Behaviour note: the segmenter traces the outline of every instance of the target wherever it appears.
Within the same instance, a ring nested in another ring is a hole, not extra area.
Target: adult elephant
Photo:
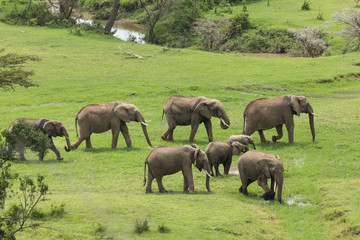
[[[282,196],[283,174],[284,170],[282,161],[280,160],[279,156],[275,156],[271,154],[267,154],[260,152],[256,150],[250,150],[242,155],[239,159],[238,164],[238,169],[240,174],[240,178],[242,183],[241,187],[239,188],[239,192],[243,193],[244,195],[248,195],[247,187],[253,182],[257,180],[259,186],[263,188],[265,192],[262,197],[266,200],[273,200],[275,196],[276,188],[277,185],[277,198],[280,203],[282,202]],[[269,189],[267,181],[271,177],[271,188]]]
[[[283,95],[272,99],[264,98],[256,99],[247,105],[243,114],[244,120],[244,125],[243,130],[245,135],[250,135],[258,130],[262,144],[263,143],[268,143],[263,133],[263,130],[270,129],[275,127],[277,131],[278,135],[272,137],[273,143],[282,138],[283,134],[282,128],[284,123],[287,128],[289,143],[293,144],[294,128],[293,114],[300,116],[300,113],[308,113],[313,142],[315,139],[314,116],[315,114],[312,107],[309,102],[304,96],[287,95]],[[246,123],[246,129],[245,126],[245,121]]]
[[[144,166],[144,186],[146,183],[146,163],[148,166],[148,182],[146,188],[146,193],[151,193],[152,191],[151,187],[153,179],[155,178],[158,184],[159,193],[163,193],[167,192],[162,183],[163,176],[173,174],[182,171],[184,180],[183,189],[184,192],[194,193],[194,186],[192,170],[192,164],[200,170],[204,169],[206,176],[206,189],[210,192],[209,180],[211,171],[207,156],[196,144],[192,144],[192,146],[187,145],[181,146],[160,146],[152,150],[146,158]]]
[[[167,120],[168,124],[168,128],[161,136],[163,140],[173,141],[173,132],[177,125],[184,126],[191,125],[191,133],[189,138],[189,142],[193,142],[196,132],[198,128],[199,124],[204,123],[207,133],[209,142],[213,142],[212,128],[211,117],[215,117],[220,118],[220,125],[222,129],[227,129],[230,125],[230,121],[227,115],[221,102],[216,99],[212,99],[204,97],[187,97],[180,95],[175,95],[168,98],[163,109],[163,113],[162,117],[166,115]]]
[[[68,149],[65,145],[65,148],[68,152],[70,148],[71,148],[69,136],[65,127],[60,121],[56,120],[49,120],[44,118],[36,119],[20,118],[22,119],[17,119],[13,121],[10,125],[8,129],[8,131],[12,131],[13,126],[18,122],[21,120],[24,121],[29,124],[37,130],[47,134],[50,139],[50,149],[56,154],[57,158],[57,160],[62,160],[63,158],[60,154],[59,150],[55,147],[52,137],[65,137],[67,143]],[[18,149],[20,156],[20,160],[25,161],[26,159],[24,155],[24,148],[19,148],[21,149]],[[45,153],[39,153],[39,160],[42,161],[44,157]]]
[[[76,149],[80,145],[83,140],[86,140],[86,148],[92,148],[90,137],[92,133],[102,133],[112,129],[112,148],[115,149],[118,141],[119,132],[122,132],[128,148],[132,147],[130,136],[126,123],[132,121],[141,122],[142,129],[148,144],[152,147],[148,134],[144,118],[140,111],[135,105],[120,102],[116,102],[112,102],[103,104],[90,104],[83,107],[77,114],[75,118],[75,127],[77,133],[77,123],[79,124],[80,132],[80,138],[71,145],[71,149]]]

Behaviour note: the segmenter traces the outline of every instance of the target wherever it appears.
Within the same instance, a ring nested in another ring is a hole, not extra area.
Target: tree
[[[73,12],[73,10],[78,4],[78,0],[60,0],[54,1],[55,3],[52,2],[52,0],[49,0],[50,5],[57,11],[59,18],[66,19],[70,19]]]
[[[152,43],[153,34],[156,24],[159,20],[163,13],[166,8],[170,8],[173,2],[173,0],[155,0],[153,5],[149,4],[148,4],[143,0],[138,0],[140,1],[140,5],[145,11],[147,15],[146,21],[147,21],[149,32],[148,31],[146,42],[151,43]]]
[[[25,71],[23,68],[23,64],[27,61],[38,61],[41,59],[36,56],[29,56],[13,54],[7,54],[5,55],[0,55],[0,88],[4,91],[10,90],[14,90],[15,86],[18,85],[26,88],[32,86],[37,86],[31,82],[30,83],[29,77],[35,74],[31,71]],[[0,49],[0,53],[4,52],[4,49]]]
[[[120,5],[119,0],[114,0],[114,2],[111,14],[110,13],[110,17],[105,27],[104,32],[106,34],[110,34],[111,32],[112,27],[116,19],[116,16],[120,7]]]
[[[332,16],[337,24],[344,26],[346,27],[339,31],[339,34],[343,36],[348,42],[348,46],[352,44],[353,49],[359,49],[360,45],[360,12],[358,9],[352,8],[346,8],[341,11],[342,12],[337,12]]]
[[[5,143],[0,135],[0,219],[0,239],[4,239],[11,240],[15,239],[15,234],[27,228],[35,228],[41,225],[38,223],[26,224],[26,223],[35,207],[45,195],[49,187],[44,182],[44,176],[38,176],[36,182],[27,176],[21,177],[11,172],[11,164],[13,153],[8,148],[9,143],[6,140]],[[41,60],[35,56],[27,56],[14,54],[0,55],[0,87],[3,91],[14,90],[15,86],[18,85],[24,87],[36,86],[29,79],[33,72],[26,71],[23,69],[23,65],[27,60],[36,61]],[[16,195],[20,198],[18,203],[12,203],[11,207],[6,207],[7,201],[10,197]],[[14,191],[13,186],[13,182],[19,178],[19,191]],[[42,134],[31,127],[29,131],[33,131],[30,135]]]

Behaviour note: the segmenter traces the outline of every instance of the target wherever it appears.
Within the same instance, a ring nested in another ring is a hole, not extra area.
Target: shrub
[[[246,12],[242,12],[231,18],[229,19],[230,23],[229,31],[229,35],[230,39],[232,37],[241,35],[242,31],[243,31],[250,28],[251,27],[248,17],[249,19],[249,14]]]
[[[289,30],[293,35],[294,39],[299,43],[302,49],[303,56],[308,57],[318,57],[322,55],[325,51],[329,49],[329,48],[325,41],[321,38],[323,34],[320,27],[307,27],[309,28],[304,28],[299,30],[295,30],[293,29]]]
[[[147,217],[144,221],[142,221],[136,220],[135,225],[135,231],[134,229],[135,233],[136,233],[140,234],[144,232],[149,231],[149,221]]]
[[[355,51],[355,49],[359,49],[360,43],[360,12],[358,9],[352,8],[346,8],[341,11],[342,12],[337,12],[332,16],[335,22],[340,25],[344,26],[346,27],[339,31],[339,34],[345,38],[348,42],[348,45],[351,46]]]
[[[303,5],[302,4],[301,10],[310,10],[310,2],[306,0],[304,0]]]
[[[169,233],[171,230],[164,224],[162,224],[158,226],[158,232],[163,233]]]

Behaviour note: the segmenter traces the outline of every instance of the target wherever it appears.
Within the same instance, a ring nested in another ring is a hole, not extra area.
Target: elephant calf
[[[191,146],[187,145],[181,146],[163,146],[157,147],[150,152],[145,161],[144,172],[144,186],[146,183],[146,164],[148,164],[148,180],[146,188],[146,193],[152,193],[151,185],[154,178],[155,178],[158,184],[159,192],[162,193],[167,192],[162,183],[163,176],[173,174],[182,171],[184,179],[183,191],[185,192],[194,193],[194,187],[192,169],[192,163],[201,171],[203,168],[207,175],[206,178],[206,188],[210,193],[209,180],[211,172],[210,166],[205,152],[201,150],[195,143]]]
[[[284,170],[282,161],[280,160],[279,156],[275,156],[271,154],[267,154],[254,150],[250,150],[244,154],[239,158],[238,165],[238,169],[240,174],[240,178],[242,183],[241,188],[240,186],[239,191],[245,195],[249,195],[247,189],[248,185],[257,180],[259,186],[263,188],[265,192],[262,197],[266,200],[273,200],[275,196],[276,186],[278,187],[277,198],[280,203],[282,202],[282,196],[283,174]],[[271,188],[269,189],[267,181],[271,177]]]
[[[227,142],[233,141],[233,142],[235,141],[248,146],[250,144],[252,144],[255,150],[256,150],[256,145],[255,147],[254,141],[252,137],[247,135],[231,135],[227,140]]]
[[[56,154],[57,158],[57,160],[62,160],[63,158],[60,154],[59,150],[55,147],[52,137],[65,137],[68,147],[67,149],[65,145],[65,150],[68,151],[71,147],[69,136],[65,127],[60,121],[54,120],[49,120],[44,118],[38,119],[31,119],[23,118],[21,119],[17,119],[13,121],[10,125],[8,129],[8,131],[12,131],[13,126],[20,120],[22,120],[29,124],[37,130],[42,131],[42,132],[47,134],[50,139],[50,149]],[[26,159],[24,155],[24,150],[25,149],[22,148],[18,149],[20,156],[20,160],[25,161]],[[39,160],[42,161],[44,157],[45,153],[39,153]]]
[[[206,148],[205,152],[208,158],[211,171],[213,166],[214,166],[216,172],[216,176],[221,176],[221,175],[218,168],[220,164],[223,164],[224,168],[224,174],[228,174],[231,164],[232,160],[232,156],[235,155],[239,156],[242,152],[245,152],[249,150],[247,146],[242,144],[238,142],[226,142],[216,141],[208,144]]]

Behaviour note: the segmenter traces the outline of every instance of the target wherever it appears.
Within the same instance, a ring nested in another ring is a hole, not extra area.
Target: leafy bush
[[[136,233],[140,234],[144,232],[149,231],[149,219],[147,218],[143,221],[136,220],[135,225],[135,231],[134,229],[135,233]]]
[[[358,9],[354,8],[346,8],[341,11],[342,12],[337,12],[332,16],[335,22],[340,25],[346,27],[339,31],[339,34],[342,36],[348,41],[348,45],[352,47],[353,49],[354,50],[359,49],[360,45],[360,12]]]
[[[48,136],[40,131],[35,130],[31,125],[27,123],[23,120],[21,120],[14,124],[11,132],[7,131],[8,130],[3,131],[2,135],[3,135],[10,149],[16,149],[29,148],[33,151],[45,154],[50,146],[50,141]]]
[[[285,30],[278,29],[274,29],[268,30],[258,29],[260,30],[252,30],[244,32],[240,37],[229,39],[226,43],[221,46],[220,50],[225,51],[235,51],[257,53],[285,53],[294,52],[297,47],[297,45],[293,38],[291,33]]]
[[[163,233],[169,233],[171,231],[170,228],[169,228],[164,224],[162,224],[158,226],[158,232]]]
[[[229,37],[240,36],[243,31],[248,29],[251,27],[248,17],[249,19],[249,14],[246,12],[242,12],[229,19],[230,23],[229,32]]]
[[[295,30],[293,29],[289,30],[293,35],[294,39],[299,43],[302,49],[302,53],[304,57],[318,57],[322,55],[323,53],[329,49],[329,47],[323,39],[321,39],[321,38],[324,33],[322,32],[320,27],[307,27],[309,28],[304,28],[299,30]]]
[[[310,2],[306,0],[304,0],[303,5],[302,4],[301,10],[310,10]]]

